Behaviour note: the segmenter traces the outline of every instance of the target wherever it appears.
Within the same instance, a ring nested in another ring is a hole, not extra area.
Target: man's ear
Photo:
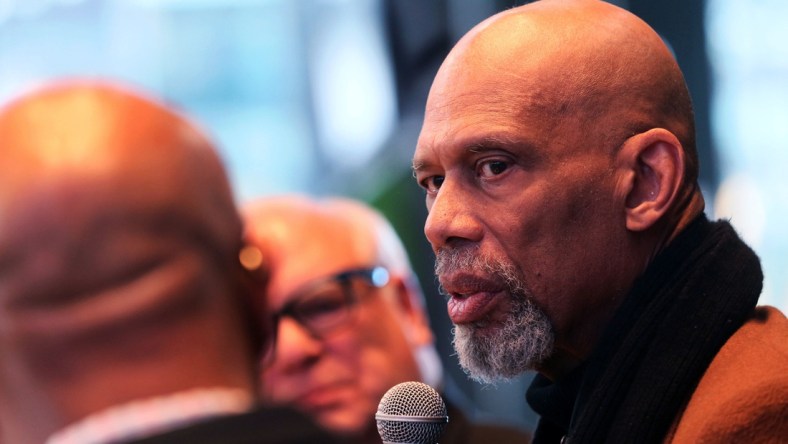
[[[679,194],[685,166],[685,154],[680,142],[674,134],[664,128],[656,128],[633,136],[624,143],[620,155],[625,167],[628,171],[626,185],[626,228],[632,231],[644,231],[655,225],[672,207]]]

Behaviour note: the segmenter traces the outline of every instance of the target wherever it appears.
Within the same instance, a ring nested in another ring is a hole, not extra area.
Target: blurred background
[[[422,281],[442,357],[453,382],[449,388],[465,395],[481,416],[531,429],[537,420],[524,403],[524,392],[531,375],[494,387],[468,382],[451,354],[450,327],[443,298],[438,296],[432,272],[433,255],[421,232],[426,212],[422,194],[411,177],[410,161],[420,127],[424,103],[432,77],[451,46],[476,23],[498,11],[528,2],[505,0],[0,0],[0,103],[53,77],[88,76],[116,79],[149,90],[195,118],[220,143],[239,201],[284,192],[346,195],[368,201],[388,215],[407,244]],[[766,275],[762,302],[788,310],[788,183],[784,176],[788,155],[788,3],[781,0],[626,0],[612,2],[631,10],[652,25],[672,47],[686,75],[696,107],[702,182],[709,216],[728,218],[761,257]]]

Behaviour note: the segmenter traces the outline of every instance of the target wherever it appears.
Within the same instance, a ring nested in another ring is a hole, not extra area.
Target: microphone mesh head
[[[377,414],[390,416],[385,419],[376,417],[378,431],[384,443],[436,444],[444,431],[448,421],[446,405],[440,395],[429,385],[419,382],[405,382],[396,385],[387,391],[382,398],[379,404]]]

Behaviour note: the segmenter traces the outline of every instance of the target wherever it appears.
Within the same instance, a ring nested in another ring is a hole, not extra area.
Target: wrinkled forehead
[[[489,63],[480,63],[476,60],[464,65],[450,66],[439,74],[431,90],[426,107],[424,121],[414,156],[414,168],[423,163],[433,163],[435,154],[451,152],[458,155],[481,148],[498,146],[519,147],[518,151],[531,156],[543,155],[537,148],[543,149],[560,139],[568,139],[572,133],[561,127],[577,117],[570,109],[570,100],[554,82],[546,80],[550,76],[543,70],[535,70],[531,73],[509,69],[502,66],[496,67]]]
[[[413,164],[419,164],[423,149],[446,144],[468,147],[463,141],[476,138],[516,138],[531,146],[561,145],[571,147],[578,137],[618,140],[619,134],[608,134],[608,128],[624,120],[619,132],[626,133],[629,120],[637,120],[651,102],[651,97],[642,93],[655,89],[653,83],[661,65],[670,65],[670,56],[661,40],[646,24],[629,13],[604,2],[586,1],[545,1],[534,3],[499,14],[477,26],[456,45],[441,67],[432,86],[426,106],[424,123]]]

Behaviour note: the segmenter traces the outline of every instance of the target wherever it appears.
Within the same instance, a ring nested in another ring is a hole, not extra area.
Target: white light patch
[[[731,224],[735,227],[737,231],[748,244],[756,249],[761,245],[766,221],[766,211],[764,205],[764,200],[760,188],[751,176],[742,173],[729,176],[723,181],[717,192],[714,203],[715,214],[717,218],[730,219]]]
[[[396,117],[395,95],[391,68],[382,34],[382,24],[375,8],[363,8],[354,1],[347,4],[335,4],[327,14],[321,14],[324,19],[314,34],[311,49],[310,77],[312,82],[316,124],[320,143],[329,161],[339,166],[356,167],[365,164],[377,153],[392,130]]]

